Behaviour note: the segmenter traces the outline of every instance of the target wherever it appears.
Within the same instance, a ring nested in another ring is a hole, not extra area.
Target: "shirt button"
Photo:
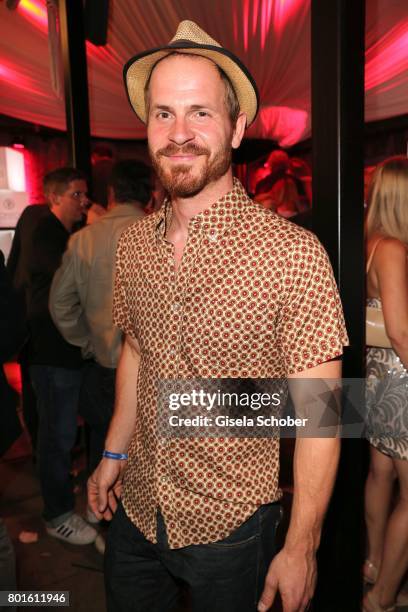
[[[162,476],[161,478],[161,482],[164,483],[166,483],[168,479],[167,478],[166,476]]]
[[[209,235],[209,240],[213,242],[215,242],[217,239],[217,235],[215,232]]]
[[[170,356],[174,357],[176,355],[176,351],[174,350],[170,350],[169,353]]]
[[[175,312],[177,312],[181,310],[181,303],[177,302],[174,302],[172,305],[172,310]]]

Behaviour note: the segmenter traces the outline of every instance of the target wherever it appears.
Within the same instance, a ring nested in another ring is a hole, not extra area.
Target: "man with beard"
[[[319,543],[322,522],[335,478],[339,447],[337,439],[297,439],[295,459],[295,489],[291,519],[284,547],[274,558],[275,531],[280,518],[279,445],[277,438],[213,437],[165,437],[158,430],[158,382],[171,379],[336,378],[341,374],[338,358],[347,339],[340,302],[327,255],[313,235],[253,203],[231,172],[231,150],[239,146],[245,129],[256,117],[258,98],[255,82],[241,62],[193,23],[184,20],[169,45],[139,54],[126,64],[124,74],[129,99],[137,115],[146,122],[151,160],[169,196],[160,210],[124,232],[118,244],[113,319],[126,335],[117,372],[116,403],[102,461],[88,482],[89,503],[97,516],[113,520],[106,543],[105,570],[108,611],[169,611],[175,608],[180,582],[189,585],[193,610],[234,612],[269,609],[279,589],[285,612],[304,611],[313,593],[316,576],[315,554]]]

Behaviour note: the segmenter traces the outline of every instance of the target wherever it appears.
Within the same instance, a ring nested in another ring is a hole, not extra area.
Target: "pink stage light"
[[[257,26],[258,16],[259,6],[260,0],[254,0],[253,4],[252,15],[252,35],[254,36],[256,32]]]
[[[270,4],[274,4],[273,11],[273,25],[276,33],[281,33],[285,28],[288,21],[295,18],[298,11],[305,8],[305,0],[274,0],[270,0],[267,3],[269,11],[268,19],[270,19],[271,8]],[[306,0],[306,4],[310,3]]]
[[[7,83],[7,84],[29,92],[33,94],[38,95],[43,97],[47,97],[47,93],[40,90],[35,87],[34,81],[17,70],[14,67],[8,66],[4,63],[0,63],[0,78],[4,79]]]
[[[114,70],[118,67],[122,68],[123,62],[121,58],[112,46],[108,44],[103,46],[97,46],[86,39],[86,47],[87,57],[90,58],[95,59],[105,64],[111,65]]]
[[[26,88],[28,79],[26,79],[10,66],[6,66],[4,63],[0,63],[0,77],[4,79],[8,84],[14,85],[18,87]]]
[[[0,64],[0,77],[5,78],[9,78],[9,72],[7,68],[2,64]]]
[[[264,49],[265,47],[267,37],[271,28],[271,20],[272,16],[273,0],[268,0],[262,3],[261,14],[261,48]]]
[[[45,1],[39,0],[20,0],[17,10],[25,17],[34,25],[38,27],[42,30],[46,32],[48,29],[48,21],[46,8]]]
[[[366,51],[365,87],[366,91],[379,86],[384,91],[389,81],[405,74],[408,64],[408,19],[397,25],[388,32]]]
[[[21,376],[21,372],[19,364],[15,362],[11,362],[4,365],[5,374],[10,385],[16,392],[21,394],[22,388]]]
[[[268,138],[271,133],[273,137],[279,144],[283,148],[290,147],[302,140],[310,133],[310,116],[307,111],[300,109],[296,109],[283,106],[270,106],[266,107],[261,107],[257,120],[261,132],[264,138]],[[250,126],[248,133],[249,138],[255,134],[254,126]]]
[[[243,13],[242,17],[243,29],[244,47],[246,51],[248,49],[249,31],[249,23],[250,11],[249,0],[245,0],[243,6]]]
[[[245,50],[248,50],[251,36],[255,36],[257,31],[260,31],[260,40],[261,50],[265,49],[268,37],[272,31],[276,35],[280,35],[285,29],[289,21],[296,19],[296,13],[301,10],[306,11],[310,4],[310,0],[243,0],[242,7],[242,15],[237,15],[234,11],[233,16],[234,39],[238,40],[241,36],[243,44]],[[238,25],[238,18],[239,22],[240,28]]]

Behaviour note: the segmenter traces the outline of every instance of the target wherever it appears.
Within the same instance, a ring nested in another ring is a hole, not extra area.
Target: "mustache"
[[[173,143],[171,143],[165,147],[160,149],[156,152],[156,156],[162,156],[185,155],[209,155],[209,152],[207,148],[199,146],[193,143],[190,143],[183,146],[179,146]]]

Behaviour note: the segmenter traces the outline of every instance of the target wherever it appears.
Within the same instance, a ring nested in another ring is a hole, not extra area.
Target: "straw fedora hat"
[[[258,110],[259,96],[256,84],[248,70],[236,56],[224,48],[192,21],[184,20],[179,25],[175,36],[167,45],[142,52],[134,56],[125,64],[123,73],[125,86],[129,101],[133,109],[142,122],[146,124],[146,112],[144,96],[145,85],[156,63],[161,59],[175,51],[188,53],[205,57],[217,64],[229,77],[238,99],[241,111],[246,113],[248,126],[254,121]]]

